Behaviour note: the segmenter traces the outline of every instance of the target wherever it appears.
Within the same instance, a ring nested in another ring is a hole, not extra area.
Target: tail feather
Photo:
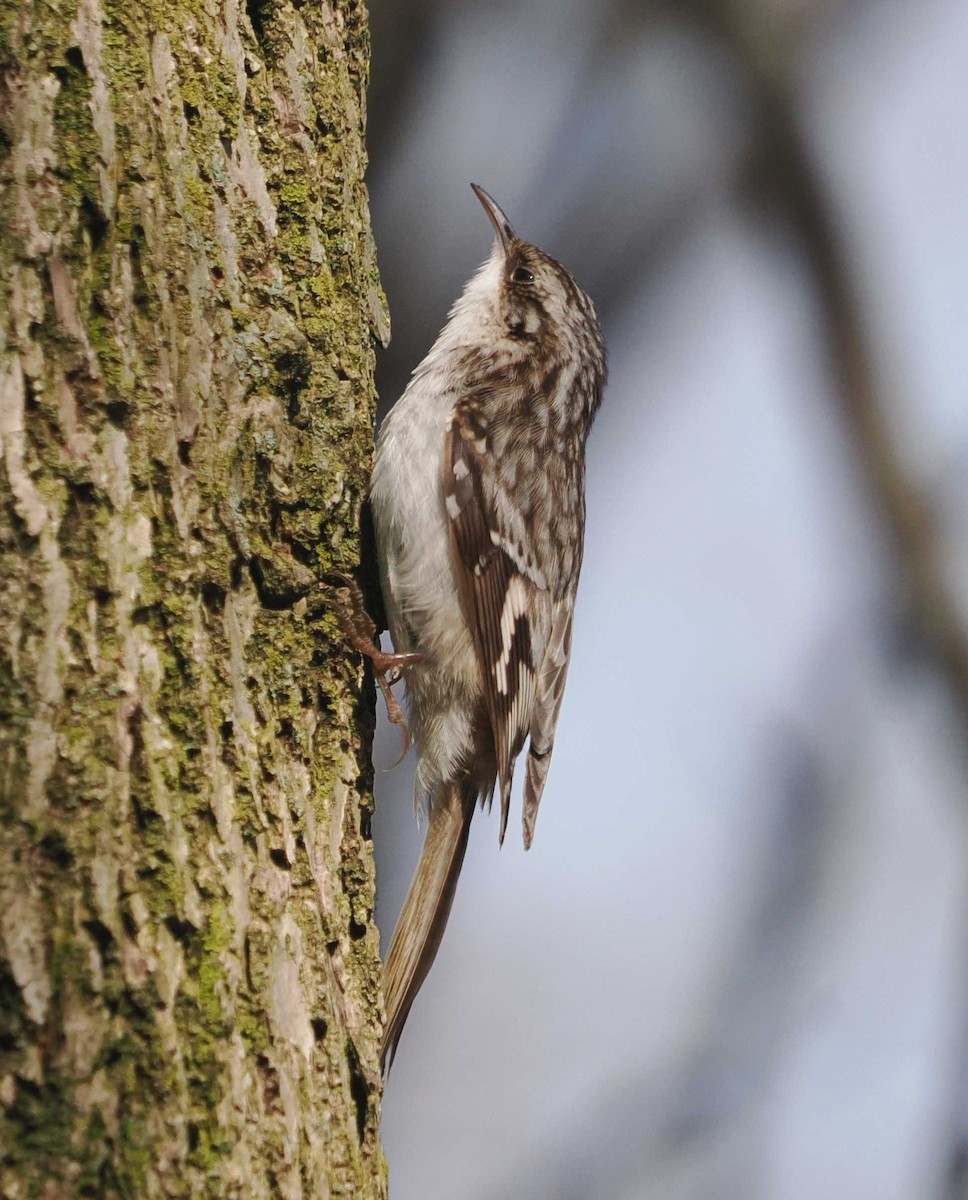
[[[400,1036],[413,1002],[435,959],[450,913],[467,844],[470,825],[478,795],[466,785],[443,784],[432,802],[427,831],[419,863],[394,932],[386,962],[384,978],[386,1021],[381,1049],[381,1061],[386,1072],[392,1063]]]

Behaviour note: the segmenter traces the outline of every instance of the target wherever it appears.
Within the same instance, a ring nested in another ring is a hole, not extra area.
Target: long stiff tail
[[[392,1063],[400,1036],[414,1000],[435,959],[450,914],[478,795],[465,784],[443,784],[434,797],[421,856],[394,932],[386,962],[384,978],[386,1021],[381,1049],[381,1061],[385,1072]]]

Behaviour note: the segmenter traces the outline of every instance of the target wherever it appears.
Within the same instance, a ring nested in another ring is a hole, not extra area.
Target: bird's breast
[[[454,396],[433,376],[416,376],[385,421],[381,432],[371,486],[371,499],[385,605],[396,650],[418,650],[429,656],[431,663],[470,683],[478,674],[472,640],[460,603],[454,572],[442,480],[442,459],[445,437],[454,408]]]

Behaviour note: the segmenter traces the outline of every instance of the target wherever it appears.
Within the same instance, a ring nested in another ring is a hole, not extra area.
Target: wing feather
[[[464,609],[471,627],[483,677],[486,702],[492,730],[501,803],[501,842],[506,832],[514,762],[530,732],[538,682],[537,666],[543,659],[550,626],[551,602],[541,568],[524,563],[513,526],[520,526],[520,517],[507,495],[488,485],[486,465],[486,434],[476,408],[457,406],[449,429],[444,459],[444,496],[451,527],[455,569]]]
[[[569,599],[557,605],[553,615],[551,632],[537,675],[535,697],[530,728],[530,742],[526,768],[523,819],[524,841],[525,849],[531,846],[538,809],[550,765],[556,728],[563,698],[571,648],[573,613],[573,605]]]

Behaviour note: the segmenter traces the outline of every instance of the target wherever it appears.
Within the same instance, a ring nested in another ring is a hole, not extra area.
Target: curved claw
[[[420,664],[426,657],[419,652],[385,653],[376,642],[377,627],[367,613],[360,587],[352,577],[333,571],[328,579],[337,581],[333,586],[349,594],[349,605],[339,598],[334,607],[346,637],[357,652],[370,659],[375,679],[383,695],[389,721],[401,727],[403,736],[403,750],[390,769],[396,767],[406,756],[411,746],[411,736],[403,709],[392,693],[391,688],[402,677],[404,668]]]
[[[391,685],[384,674],[377,674],[376,679],[384,698],[388,718],[391,723],[400,726],[402,734],[402,749],[398,758],[385,770],[393,770],[401,763],[408,754],[411,744],[411,737],[408,724],[403,709],[390,689]]]

